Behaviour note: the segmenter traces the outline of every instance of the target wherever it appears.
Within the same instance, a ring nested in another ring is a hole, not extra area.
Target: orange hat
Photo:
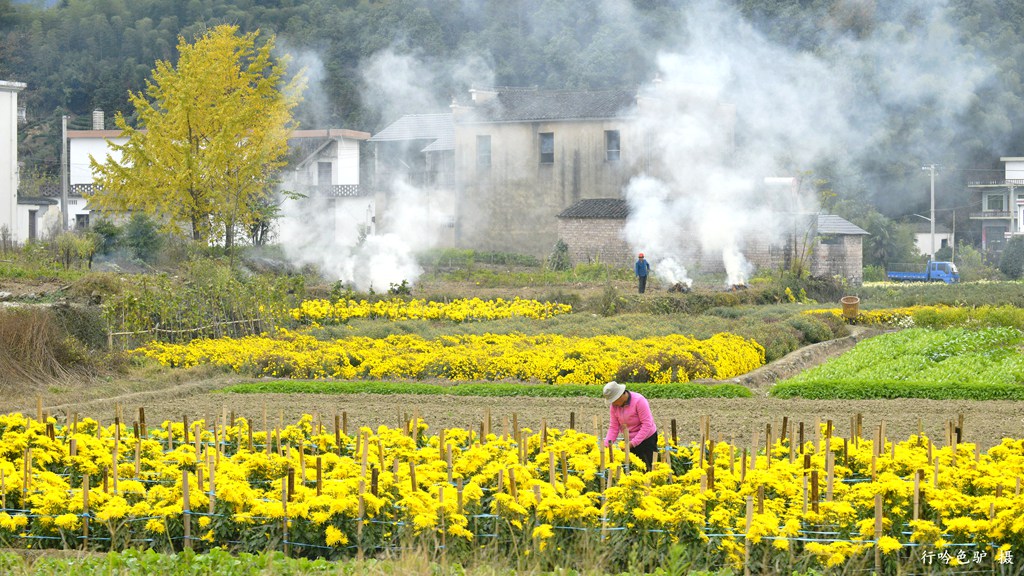
[[[642,252],[638,254],[639,259],[644,257],[644,255]]]

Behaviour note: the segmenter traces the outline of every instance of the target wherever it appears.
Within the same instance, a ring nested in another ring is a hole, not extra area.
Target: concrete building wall
[[[121,163],[121,154],[110,147],[108,140],[117,144],[123,144],[127,142],[127,138],[121,136],[121,130],[68,130],[68,136],[69,184],[93,184],[95,175],[91,167],[90,158],[94,157],[98,163],[105,163],[108,153],[116,162]]]
[[[6,228],[12,239],[19,239],[20,231],[17,216],[17,192],[20,174],[18,163],[17,137],[18,131],[18,93],[27,86],[23,83],[0,80],[0,229]]]
[[[625,120],[610,120],[516,123],[460,123],[457,118],[455,128],[455,165],[458,213],[459,245],[486,250],[513,250],[538,256],[548,255],[558,237],[557,214],[579,200],[590,198],[618,198],[632,173],[632,164],[642,157],[641,145],[632,136]],[[620,159],[608,161],[605,134],[609,130],[619,131]],[[553,162],[541,162],[540,141],[543,133],[552,133],[554,140]],[[485,166],[478,159],[478,136],[490,136],[490,164]]]

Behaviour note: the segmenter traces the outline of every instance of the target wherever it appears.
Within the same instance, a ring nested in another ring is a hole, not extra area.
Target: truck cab
[[[960,278],[957,268],[953,262],[941,261],[929,261],[927,271],[928,281],[942,281],[946,283],[952,283],[959,282]]]

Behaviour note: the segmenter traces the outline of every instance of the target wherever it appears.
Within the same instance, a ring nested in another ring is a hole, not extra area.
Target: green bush
[[[957,248],[955,259],[961,278],[961,282],[974,282],[980,280],[996,280],[1001,279],[1002,275],[997,268],[990,263],[981,252],[969,245],[960,244]]]
[[[572,267],[569,255],[569,247],[563,240],[559,239],[556,243],[548,259],[547,266],[549,270],[560,271],[568,270]]]
[[[109,255],[115,250],[123,230],[108,219],[101,218],[91,225],[91,230],[97,235],[99,240],[97,248],[97,253],[105,255]]]
[[[887,280],[886,272],[883,266],[877,265],[866,265],[863,269],[863,282],[882,282]]]
[[[787,323],[801,333],[801,340],[805,343],[817,343],[833,339],[835,335],[831,327],[822,320],[818,318],[807,315],[798,315],[790,318]]]
[[[135,213],[124,229],[121,241],[134,257],[145,262],[150,262],[154,261],[162,245],[162,239],[154,222],[148,217],[143,214]]]
[[[798,349],[801,345],[801,333],[787,323],[777,322],[769,324],[763,324],[746,331],[737,331],[739,335],[753,339],[765,348],[766,363],[777,360]]]
[[[1024,273],[1024,237],[1014,236],[1006,245],[1004,249],[998,265],[999,270],[1009,278],[1016,280],[1021,278]]]

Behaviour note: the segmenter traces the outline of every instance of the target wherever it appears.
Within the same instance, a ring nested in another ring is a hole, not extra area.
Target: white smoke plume
[[[289,257],[297,263],[315,265],[328,277],[352,286],[357,290],[383,292],[404,282],[414,284],[423,272],[416,259],[416,253],[437,246],[439,229],[453,216],[443,211],[453,204],[437,190],[416,187],[402,176],[375,184],[386,191],[386,203],[377,206],[371,197],[287,201],[282,208],[281,243]],[[447,79],[490,78],[490,73],[480,61],[472,58],[460,63],[429,63],[411,55],[387,50],[373,56],[364,68],[365,99],[374,105],[386,122],[397,120],[402,114],[446,111],[449,102],[436,102],[429,88],[442,76]],[[300,58],[308,70],[323,70],[310,53],[303,53]],[[307,99],[320,93],[320,76],[312,74]]]
[[[871,156],[877,139],[886,137],[899,119],[898,111],[926,106],[952,121],[970,104],[973,89],[992,75],[992,66],[962,52],[954,29],[945,21],[946,3],[920,0],[884,3],[849,1],[836,8],[837,21],[828,23],[818,33],[830,38],[831,51],[810,53],[772,43],[733,10],[716,1],[694,2],[685,14],[686,30],[674,49],[661,52],[658,57],[659,80],[641,90],[638,125],[646,149],[656,155],[644,175],[634,178],[623,193],[632,211],[623,233],[632,248],[645,253],[656,273],[672,282],[688,283],[683,266],[698,265],[702,257],[719,259],[725,266],[728,284],[744,284],[754,268],[743,255],[744,243],[754,240],[780,243],[785,235],[805,232],[794,228],[797,213],[815,213],[819,208],[810,186],[770,187],[764,185],[766,177],[805,175],[824,159],[851,161]],[[910,162],[928,157],[929,139],[923,134],[918,149],[906,150]],[[851,19],[857,20],[859,34],[852,33]]]

